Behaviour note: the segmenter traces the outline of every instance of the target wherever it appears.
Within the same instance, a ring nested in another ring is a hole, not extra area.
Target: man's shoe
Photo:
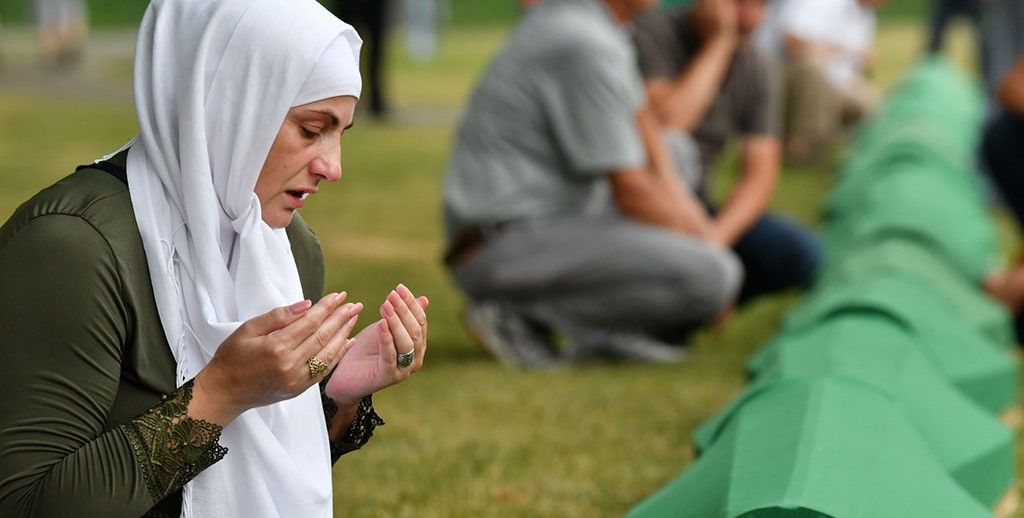
[[[502,363],[507,366],[526,369],[543,369],[561,366],[563,362],[551,342],[551,333],[497,302],[472,303],[465,311],[465,322],[470,332],[480,343]]]
[[[685,362],[689,357],[689,352],[686,346],[670,344],[640,333],[615,332],[599,330],[589,330],[579,334],[574,338],[570,356],[575,362],[596,361],[614,361],[676,364]]]

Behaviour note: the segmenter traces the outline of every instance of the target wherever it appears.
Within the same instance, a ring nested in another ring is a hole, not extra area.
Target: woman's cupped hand
[[[349,337],[363,308],[362,304],[345,303],[346,293],[331,293],[313,305],[310,301],[303,301],[287,307],[279,307],[245,322],[223,342],[208,365],[196,376],[189,411],[190,416],[224,426],[246,410],[279,402],[299,395],[321,380],[310,366],[310,360],[315,357],[326,365],[325,373],[336,367],[354,342]]]
[[[350,341],[343,356],[325,388],[326,395],[331,398],[342,408],[353,406],[365,396],[401,382],[422,367],[427,348],[427,335],[428,327],[426,309],[429,304],[427,297],[417,297],[405,286],[400,284],[387,295],[379,310],[381,319],[366,328]],[[412,352],[413,356],[412,362],[405,366],[399,365],[398,357]]]
[[[224,341],[208,365],[196,376],[189,411],[190,416],[224,426],[246,410],[279,402],[299,395],[321,380],[310,366],[310,360],[316,358],[326,366],[324,373],[334,370],[324,392],[342,408],[353,406],[365,396],[401,382],[422,367],[427,347],[427,297],[416,297],[408,288],[400,284],[387,295],[379,310],[382,319],[367,327],[354,338],[349,338],[364,306],[360,303],[345,303],[347,293],[328,294],[315,304],[304,301],[285,307],[280,307],[246,321]],[[410,353],[414,356],[410,365],[399,365],[398,357]]]

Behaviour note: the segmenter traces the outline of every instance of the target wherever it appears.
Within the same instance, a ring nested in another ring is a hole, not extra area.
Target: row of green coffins
[[[878,117],[865,126],[828,205],[825,224],[826,268],[806,300],[789,315],[779,336],[748,361],[751,385],[738,399],[699,428],[693,437],[698,459],[688,471],[630,512],[633,517],[962,517],[987,516],[1013,485],[1015,456],[1012,432],[996,417],[1017,404],[1017,366],[1011,355],[1013,331],[1007,313],[979,290],[979,281],[994,264],[998,251],[995,231],[970,172],[982,106],[970,81],[941,61],[929,61],[918,67],[895,92]]]
[[[942,60],[936,59],[923,62],[892,95],[879,115],[864,126],[838,183],[828,201],[825,217],[825,241],[829,262],[835,262],[848,254],[866,247],[881,237],[894,236],[926,244],[933,254],[947,261],[969,279],[980,280],[993,268],[998,252],[998,239],[995,225],[987,213],[977,175],[973,174],[984,104],[970,80]]]
[[[932,304],[938,297],[920,290],[911,278],[882,276],[812,297],[791,316],[782,335],[749,362],[754,379],[744,395],[697,430],[693,440],[700,457],[692,469],[632,512],[636,516],[743,517],[747,516],[922,517],[956,517],[987,516],[1012,485],[1014,474],[1014,446],[1012,433],[995,415],[1016,402],[1016,369],[1006,349]],[[914,298],[915,309],[907,311],[889,302],[889,297]]]

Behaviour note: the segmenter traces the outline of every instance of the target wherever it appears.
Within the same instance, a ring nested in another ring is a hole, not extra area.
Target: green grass
[[[326,252],[328,289],[347,289],[354,298],[375,306],[399,280],[431,296],[431,347],[426,368],[407,383],[379,394],[375,402],[388,423],[365,450],[344,458],[335,469],[338,516],[617,516],[670,480],[690,462],[689,433],[743,388],[742,361],[775,333],[780,319],[798,296],[791,294],[763,300],[739,312],[721,329],[702,333],[695,339],[693,360],[682,366],[594,366],[547,373],[522,373],[501,368],[471,342],[457,319],[463,302],[440,266],[440,181],[460,107],[481,69],[503,39],[504,29],[464,28],[447,32],[438,61],[421,65],[397,57],[391,82],[398,106],[397,122],[384,123],[361,119],[344,141],[344,179],[324,189],[303,213],[322,238]],[[118,146],[135,132],[131,100],[111,94],[85,97],[78,87],[56,84],[33,87],[0,79],[0,220],[33,193],[70,172],[71,168]],[[833,176],[826,170],[786,169],[774,204],[776,209],[813,225]],[[922,35],[910,25],[886,26],[879,40],[877,82],[889,86],[915,56]],[[731,157],[723,163],[720,190],[732,183]],[[954,45],[958,57],[970,54],[962,33]]]

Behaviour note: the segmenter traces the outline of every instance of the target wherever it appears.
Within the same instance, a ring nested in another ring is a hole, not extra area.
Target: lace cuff
[[[359,449],[369,441],[376,427],[386,424],[375,411],[372,402],[372,395],[368,395],[360,401],[355,418],[345,434],[337,440],[330,442],[332,464],[343,455]],[[339,409],[334,401],[321,392],[326,420],[329,426]]]
[[[228,450],[218,443],[222,428],[210,422],[193,419],[187,415],[188,405],[192,398],[193,381],[191,380],[169,395],[163,397],[160,403],[124,427],[145,479],[151,497],[158,502],[168,495],[180,489],[202,471],[223,458]]]

